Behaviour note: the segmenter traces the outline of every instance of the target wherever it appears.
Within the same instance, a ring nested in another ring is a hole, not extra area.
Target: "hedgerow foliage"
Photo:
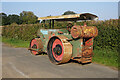
[[[112,20],[100,21],[96,22],[94,21],[88,22],[88,25],[93,25],[97,27],[98,29],[98,35],[99,36],[95,37],[94,41],[94,45],[99,48],[105,48],[118,49],[118,48],[120,44],[119,41],[120,43],[120,38],[119,40],[120,36],[119,34],[120,30],[119,32],[120,24],[119,26],[120,19],[118,20]]]
[[[117,49],[119,47],[120,43],[119,44],[120,40],[119,37],[120,39],[119,31],[120,25],[118,25],[118,22],[120,22],[120,18],[119,20],[114,20],[98,21],[88,21],[86,22],[88,26],[96,26],[98,29],[99,33],[97,37],[95,37],[94,42],[95,47],[98,48],[106,48]],[[2,31],[2,36],[7,37],[5,38],[10,38],[23,40],[28,41],[32,39],[33,38],[37,37],[37,32],[39,28],[49,28],[49,23],[48,23],[45,25],[41,23],[42,24],[29,24],[19,25],[15,24],[9,25],[4,27]],[[55,28],[64,28],[68,25],[67,24],[65,21],[64,23],[56,22],[55,24]],[[83,22],[78,22],[75,24],[79,25],[83,25]]]
[[[12,24],[13,25],[5,26],[2,31],[2,35],[3,37],[16,39],[25,40],[23,41],[31,40],[31,39],[36,37],[37,35],[37,30],[40,28],[42,28],[42,24],[26,24],[22,25]]]

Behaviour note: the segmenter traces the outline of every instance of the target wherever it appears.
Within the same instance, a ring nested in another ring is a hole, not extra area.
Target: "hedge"
[[[119,27],[120,29],[119,21],[120,23],[120,19],[118,20],[112,20],[100,21],[96,22],[94,21],[88,22],[88,25],[93,25],[97,27],[98,29],[98,35],[99,36],[95,37],[94,44],[96,47],[101,48],[107,48],[114,49],[118,49],[120,44],[120,42],[119,44],[120,40],[119,37],[120,39],[119,31],[120,33]]]
[[[117,18],[116,20],[112,20],[100,21],[88,21],[86,22],[88,26],[96,26],[98,29],[99,33],[97,37],[95,37],[94,42],[95,48],[103,48],[118,49],[118,48],[120,44],[120,42],[119,44],[120,40],[119,37],[120,39],[119,31],[120,25],[118,25],[118,22],[120,22],[120,18],[119,21]],[[4,27],[2,31],[2,36],[3,36],[7,38],[20,39],[20,40],[29,41],[33,38],[35,38],[37,36],[37,32],[39,28],[49,28],[48,23],[45,25],[41,23],[42,24],[38,23],[40,24],[25,24],[19,25],[15,24],[9,25]],[[67,25],[67,23],[65,22],[56,22],[55,24],[55,28],[65,28]],[[84,22],[78,22],[75,24],[79,25],[83,25]]]

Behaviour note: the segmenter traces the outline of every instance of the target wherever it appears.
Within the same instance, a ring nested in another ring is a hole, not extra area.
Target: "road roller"
[[[35,55],[43,53],[47,53],[48,56],[50,61],[51,62],[55,64],[59,64],[68,62],[69,60],[73,60],[77,61],[81,63],[88,63],[92,62],[93,50],[93,42],[94,38],[98,35],[98,29],[94,26],[87,26],[85,22],[84,25],[76,25],[76,24],[69,26],[69,25],[64,29],[54,29],[54,21],[73,21],[75,22],[85,20],[83,21],[90,20],[97,20],[98,18],[97,16],[89,13],[84,13],[80,14],[69,15],[55,16],[50,16],[37,18],[40,20],[43,20],[45,24],[46,19],[50,21],[50,27],[52,21],[52,29],[39,29],[37,35],[39,37],[34,38],[31,40],[29,48],[28,48],[31,52],[31,53]]]

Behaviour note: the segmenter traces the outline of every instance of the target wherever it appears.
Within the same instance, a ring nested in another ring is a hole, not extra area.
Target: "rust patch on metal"
[[[55,36],[55,33],[53,33],[52,36]]]
[[[62,31],[58,31],[59,34],[63,34],[63,32]]]
[[[43,43],[41,39],[39,38],[37,39],[36,39],[39,45],[39,49],[43,49]]]
[[[92,26],[88,26],[84,25],[86,26],[73,26],[71,29],[71,33],[72,37],[76,39],[77,38],[84,37],[85,38],[92,37],[96,37],[98,35],[98,31],[96,27]]]
[[[76,39],[77,38],[79,38],[82,33],[82,30],[80,26],[73,26],[71,29],[71,33],[72,37]]]

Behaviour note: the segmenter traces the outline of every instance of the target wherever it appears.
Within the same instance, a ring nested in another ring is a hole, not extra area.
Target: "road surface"
[[[4,44],[2,44],[2,78],[118,78],[118,71],[105,66],[99,64],[95,64],[93,63],[84,65],[70,61],[69,63],[59,65],[55,65],[51,63],[50,62],[47,55],[39,55],[35,56],[31,54],[30,53],[26,48],[17,48],[9,47]]]

